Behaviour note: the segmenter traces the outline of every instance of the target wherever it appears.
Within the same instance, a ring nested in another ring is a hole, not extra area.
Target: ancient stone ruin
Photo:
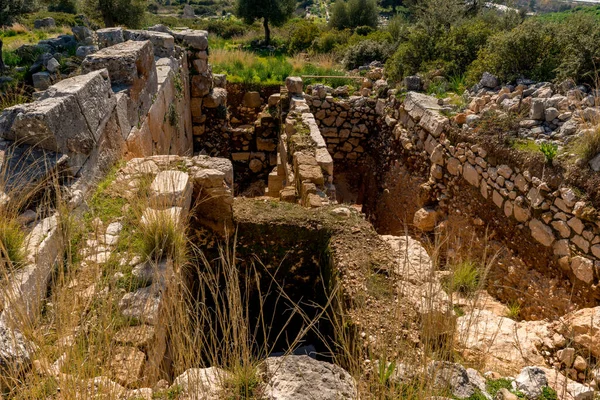
[[[582,90],[534,83],[501,88],[486,76],[470,96],[469,112],[450,117],[448,104],[413,90],[404,94],[388,88],[381,67],[369,70],[358,95],[318,84],[305,85],[300,77],[288,77],[284,85],[250,90],[211,72],[208,32],[154,27],[142,31],[114,28],[97,30],[74,28],[82,72],[61,80],[44,72],[33,102],[8,108],[0,114],[0,151],[3,171],[2,204],[7,208],[27,194],[27,203],[18,205],[18,221],[26,233],[24,260],[3,275],[0,320],[0,374],[3,387],[10,392],[16,378],[36,374],[73,386],[90,397],[109,392],[115,398],[152,398],[163,390],[179,390],[193,398],[221,398],[234,371],[224,369],[226,345],[218,358],[199,350],[201,361],[180,371],[174,323],[194,314],[192,332],[215,331],[216,336],[229,339],[227,327],[210,325],[236,292],[246,309],[224,312],[236,327],[267,322],[274,333],[258,332],[251,337],[265,361],[257,367],[262,396],[274,399],[357,399],[361,380],[356,370],[368,375],[400,356],[406,343],[423,368],[395,359],[389,379],[399,384],[419,375],[453,398],[491,397],[485,380],[510,376],[511,387],[534,399],[548,385],[563,399],[592,399],[597,386],[600,339],[597,323],[599,290],[600,234],[598,188],[582,183],[587,178],[576,174],[548,174],[543,165],[514,157],[476,133],[485,111],[530,106],[530,116],[519,125],[524,138],[545,132],[562,141],[588,127],[600,111]],[[81,377],[70,366],[77,362],[75,350],[96,326],[88,318],[104,300],[124,323],[115,327],[107,345],[111,350],[103,368]],[[449,264],[465,250],[486,265],[486,283],[474,298],[448,292]],[[41,329],[59,288],[66,288],[73,310],[68,333],[49,322],[57,336],[52,356],[42,353],[31,328]],[[453,347],[473,369],[429,356],[429,348]],[[170,239],[136,253],[131,250],[145,233]],[[85,227],[78,237],[77,258],[70,254],[69,222]],[[173,297],[193,306],[183,314],[173,315]],[[224,295],[214,290],[230,285],[229,279],[248,279]],[[64,283],[60,272],[76,258],[77,267]],[[508,306],[519,303],[520,318],[511,318]],[[368,356],[386,351],[389,359]],[[103,207],[106,214],[87,217]],[[176,242],[182,232],[188,240]],[[235,252],[226,250],[235,241]]]

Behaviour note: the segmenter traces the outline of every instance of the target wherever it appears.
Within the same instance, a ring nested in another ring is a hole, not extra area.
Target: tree
[[[331,10],[331,14],[329,23],[331,27],[336,28],[334,29],[342,30],[350,26],[350,22],[347,10],[346,3],[342,0],[337,0],[333,5]]]
[[[337,0],[334,4],[332,9],[332,13],[330,21],[331,26],[339,30],[349,28],[353,29],[362,26],[368,26],[374,28],[376,28],[378,24],[378,10],[376,0],[349,0],[347,3],[341,0]]]
[[[296,0],[237,0],[236,9],[236,15],[244,20],[246,23],[250,24],[257,20],[262,19],[265,33],[265,44],[270,45],[270,31],[269,24],[276,26],[280,26],[288,20],[295,10]]]
[[[119,25],[124,25],[130,28],[137,28],[141,26],[144,19],[144,15],[147,5],[147,0],[86,0],[86,5],[89,13],[94,16],[103,20],[106,27],[111,27]]]
[[[0,0],[0,27],[10,25],[14,20],[18,16],[24,13],[34,11],[37,5],[35,0]]]
[[[377,28],[379,15],[376,0],[349,0],[347,4],[351,27],[354,28],[362,26],[368,26],[373,28]]]

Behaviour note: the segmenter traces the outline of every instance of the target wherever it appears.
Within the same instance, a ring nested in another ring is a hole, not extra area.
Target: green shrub
[[[516,302],[512,302],[508,304],[508,312],[506,316],[507,317],[514,320],[518,320],[520,318],[521,308],[520,304]]]
[[[311,49],[314,53],[330,53],[335,50],[335,49],[344,45],[348,42],[350,35],[350,31],[346,30],[341,31],[336,29],[331,29],[324,32],[314,40],[312,44]]]
[[[307,50],[310,48],[316,38],[319,37],[319,27],[314,23],[306,21],[302,21],[292,25],[288,47],[288,53],[293,54]]]
[[[38,11],[38,12],[26,15],[21,18],[22,23],[28,27],[33,28],[35,20],[42,19],[47,17],[51,17],[55,20],[56,26],[66,26],[70,27],[82,24],[82,21],[75,15],[70,13],[64,12],[58,12]]]
[[[557,40],[560,44],[562,51],[560,63],[556,70],[556,78],[563,80],[569,78],[573,79],[577,82],[590,84],[595,86],[598,77],[597,70],[600,57],[600,28],[598,19],[594,16],[582,13],[571,16],[563,23],[557,25]]]
[[[389,43],[373,41],[374,40],[364,40],[358,44],[347,48],[343,61],[345,68],[350,69],[354,69],[374,61],[385,62],[389,57],[392,51],[392,47]]]
[[[552,164],[553,159],[556,157],[557,153],[558,146],[555,144],[546,142],[541,144],[540,144],[539,148],[541,152],[542,152],[548,164]]]
[[[53,12],[60,12],[72,14],[77,14],[77,2],[74,0],[53,0],[48,7],[48,11]]]
[[[468,75],[469,81],[474,82],[478,81],[484,71],[490,72],[498,76],[501,81],[509,82],[521,77],[526,77],[536,80],[551,80],[554,76],[554,72],[560,63],[560,44],[556,36],[555,26],[532,19],[509,31],[496,34],[491,37],[486,45],[480,52],[477,58],[469,68]]]
[[[240,36],[245,34],[249,29],[248,25],[243,24],[241,21],[231,19],[225,20],[208,20],[204,29],[221,37],[225,39],[230,39],[236,36]]]

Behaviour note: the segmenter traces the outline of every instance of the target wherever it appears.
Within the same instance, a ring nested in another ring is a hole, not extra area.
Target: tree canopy
[[[250,24],[257,20],[262,19],[265,32],[265,42],[268,46],[270,42],[270,31],[269,24],[276,26],[280,26],[288,20],[295,10],[296,4],[296,0],[237,0],[236,9],[237,16],[243,19],[246,23]]]
[[[110,27],[120,25],[124,25],[130,28],[137,28],[142,25],[147,4],[147,0],[86,0],[87,11],[92,15],[103,20],[106,27]]]
[[[378,24],[378,7],[375,0],[349,0],[346,2],[342,0],[338,0],[333,4],[330,22],[331,26],[337,29],[344,29],[349,28],[353,29],[362,26],[368,26],[374,28],[376,28]]]

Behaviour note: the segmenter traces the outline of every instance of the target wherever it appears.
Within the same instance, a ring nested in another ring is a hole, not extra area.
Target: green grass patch
[[[450,292],[458,292],[464,294],[469,294],[475,292],[480,284],[481,276],[480,266],[476,263],[470,260],[466,260],[455,265],[451,269],[452,273],[447,283],[447,287]]]
[[[258,56],[250,52],[220,50],[214,52],[211,56],[211,63],[214,73],[227,74],[227,80],[232,83],[255,84],[267,86],[283,84],[288,76],[312,75],[317,76],[332,76],[336,78],[308,78],[304,79],[305,84],[322,83],[335,87],[353,84],[352,80],[345,77],[345,71],[331,66],[321,66],[313,63],[299,62],[283,56],[276,56],[270,57]]]
[[[10,218],[2,217],[0,220],[0,254],[2,254],[2,258],[9,261],[13,266],[21,265],[25,258],[24,246],[25,242],[25,235],[18,222]]]
[[[540,149],[538,145],[534,140],[526,139],[519,139],[512,142],[512,147],[517,150],[527,152],[536,152],[540,151]]]

